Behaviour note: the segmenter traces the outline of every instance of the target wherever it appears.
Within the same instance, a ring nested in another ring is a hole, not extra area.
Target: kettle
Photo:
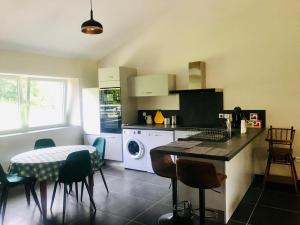
[[[147,125],[151,125],[152,123],[152,116],[151,115],[147,115],[146,114],[145,119]]]
[[[235,128],[240,128],[241,124],[241,120],[245,117],[243,112],[241,108],[239,107],[235,107],[232,114],[232,127]]]

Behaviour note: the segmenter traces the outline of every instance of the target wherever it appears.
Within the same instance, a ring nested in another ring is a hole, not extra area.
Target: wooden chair
[[[265,185],[267,181],[280,182],[286,183],[294,185],[296,193],[298,188],[297,184],[297,180],[298,180],[294,162],[295,158],[293,156],[293,150],[292,146],[294,138],[295,133],[295,129],[293,127],[289,128],[274,128],[271,126],[269,127],[267,136],[266,140],[269,144],[269,148],[268,150],[269,154],[266,169],[265,171],[264,184]],[[289,165],[291,170],[291,176],[283,180],[278,177],[279,176],[270,175],[270,169],[272,163],[278,164]]]

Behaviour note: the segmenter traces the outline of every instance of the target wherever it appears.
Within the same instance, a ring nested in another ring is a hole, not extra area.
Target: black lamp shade
[[[81,26],[81,30],[83,33],[90,34],[99,34],[103,32],[103,27],[99,22],[94,20],[93,17],[93,12],[92,9],[90,13],[91,15],[91,16],[90,20],[84,22]]]
[[[92,20],[85,21],[81,26],[81,30],[83,33],[90,34],[99,34],[103,32],[103,28],[101,24],[100,23],[96,21],[91,19]]]

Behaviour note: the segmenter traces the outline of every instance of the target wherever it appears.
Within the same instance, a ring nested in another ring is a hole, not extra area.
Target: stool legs
[[[158,220],[158,224],[161,225],[175,225],[177,221],[177,179],[171,179],[172,183],[172,213],[165,214],[161,216]]]
[[[177,181],[176,179],[172,179],[172,198],[173,214],[173,221],[176,221],[177,217]]]
[[[203,189],[199,189],[199,225],[204,225],[205,223],[205,190]]]

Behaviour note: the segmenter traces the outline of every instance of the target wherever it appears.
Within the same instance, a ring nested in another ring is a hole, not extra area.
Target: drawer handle
[[[144,92],[147,94],[151,94],[153,92]]]

